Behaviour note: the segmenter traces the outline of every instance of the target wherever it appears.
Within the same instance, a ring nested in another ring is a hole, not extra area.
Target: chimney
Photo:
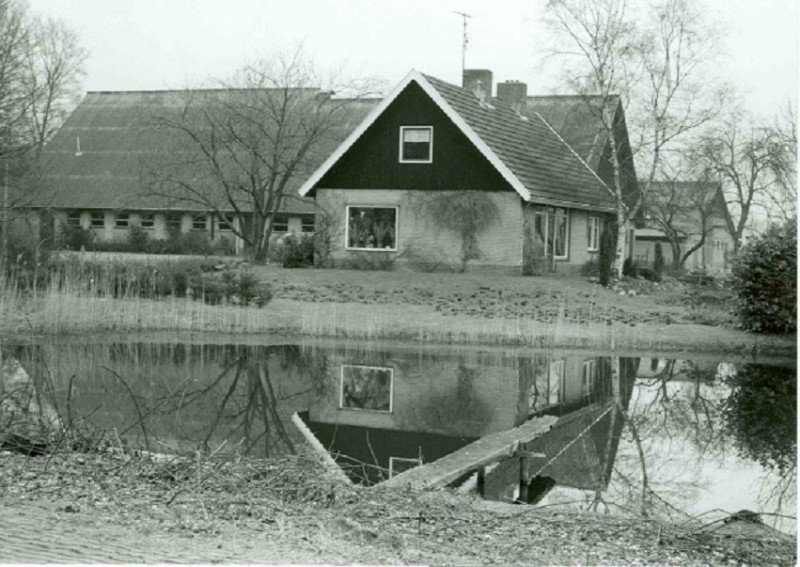
[[[483,103],[488,104],[491,102],[492,92],[492,72],[487,69],[465,69],[463,72],[462,87],[467,90],[474,93],[477,98]]]
[[[517,113],[521,115],[527,104],[527,87],[526,83],[515,81],[506,81],[497,85],[497,98],[510,106]]]

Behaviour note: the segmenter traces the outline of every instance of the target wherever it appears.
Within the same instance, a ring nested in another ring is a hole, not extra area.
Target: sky
[[[343,69],[348,76],[381,78],[391,85],[400,81],[412,68],[460,84],[462,47],[462,18],[456,12],[469,13],[466,67],[492,69],[495,81],[519,80],[528,84],[529,94],[563,92],[558,81],[558,63],[545,56],[547,32],[541,20],[546,0],[378,0],[151,0],[28,0],[32,13],[60,18],[76,30],[89,53],[84,84],[86,90],[148,90],[210,85],[212,79],[224,79],[248,62],[300,44],[322,69]],[[789,99],[798,100],[798,2],[794,0],[703,0],[707,15],[725,30],[724,55],[718,70],[740,90],[747,109],[768,116]]]

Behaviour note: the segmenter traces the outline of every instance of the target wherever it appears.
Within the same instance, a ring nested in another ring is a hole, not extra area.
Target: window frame
[[[155,227],[155,213],[149,212],[144,212],[139,214],[139,227],[144,230],[153,230]]]
[[[420,457],[414,458],[399,457],[389,456],[389,478],[403,473],[407,471],[422,465],[422,460]],[[395,473],[394,468],[395,463],[417,463],[413,466]]]
[[[599,252],[600,221],[600,217],[597,215],[589,215],[587,218],[587,251],[592,252]],[[592,246],[593,242],[595,246]]]
[[[179,213],[167,212],[164,216],[164,228],[167,233],[169,233],[175,228],[177,228],[177,233],[179,234],[183,233],[183,213]]]
[[[433,162],[434,127],[431,125],[406,125],[400,126],[399,141],[399,153],[398,155],[399,163],[404,164],[429,164]],[[430,136],[428,152],[428,159],[408,159],[404,158],[404,134],[406,130],[426,130],[430,132]]]
[[[191,231],[202,231],[204,232],[208,230],[208,215],[204,213],[195,213],[191,215]],[[197,226],[202,219],[202,227]]]
[[[590,359],[583,362],[581,373],[581,393],[582,397],[587,397],[591,395],[595,388],[597,365],[595,359]]]
[[[568,261],[570,256],[570,210],[565,208],[557,207],[549,207],[534,211],[534,228],[538,217],[542,218],[545,238],[545,248],[546,254],[549,253],[554,261]],[[556,219],[562,216],[565,220],[565,232],[564,255],[557,256],[555,253],[556,233]],[[552,227],[552,236],[551,233],[551,225]]]
[[[82,211],[67,211],[65,221],[66,226],[82,228]]]
[[[346,411],[367,412],[381,414],[389,414],[393,413],[394,375],[394,368],[390,367],[342,363],[340,366],[339,410]],[[344,405],[344,388],[345,368],[357,368],[371,370],[389,371],[389,410],[379,409],[368,409],[352,407],[348,407]]]
[[[233,232],[233,227],[234,219],[230,220],[221,215],[215,216],[216,222],[216,226],[217,232]]]
[[[90,228],[95,229],[105,229],[105,211],[90,211]],[[99,219],[98,223],[95,222]]]
[[[272,232],[274,233],[285,234],[289,232],[289,216],[285,214],[279,213],[274,216],[272,223]]]
[[[121,213],[115,214],[114,219],[114,227],[117,228],[126,229],[130,227],[130,213],[125,212]]]
[[[346,205],[345,231],[345,251],[397,252],[398,251],[399,233],[399,207],[394,205],[385,206],[383,205]],[[365,209],[393,209],[395,214],[394,231],[394,248],[362,248],[349,246],[350,238],[350,208]]]
[[[311,216],[312,217],[301,217],[301,233],[315,233],[315,217]],[[310,224],[310,230],[309,227],[309,222]]]

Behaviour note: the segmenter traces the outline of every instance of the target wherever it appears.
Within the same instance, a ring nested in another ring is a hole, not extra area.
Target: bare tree
[[[678,269],[684,265],[689,256],[704,246],[706,241],[716,229],[726,230],[726,216],[724,212],[725,203],[718,182],[693,181],[689,182],[683,181],[674,176],[667,176],[667,179],[652,183],[647,198],[645,207],[650,221],[663,232],[668,240],[672,252],[673,268]],[[683,250],[684,242],[690,239],[695,240],[687,249]]]
[[[758,125],[741,111],[733,111],[718,124],[706,132],[692,152],[692,160],[711,178],[715,177],[722,182],[726,200],[731,215],[727,220],[727,229],[734,241],[734,251],[738,251],[745,229],[749,226],[753,212],[759,209],[767,215],[778,204],[785,215],[794,210],[794,203],[788,202],[797,197],[792,161],[796,151],[777,128]],[[795,195],[780,197],[780,190],[788,190]]]
[[[717,31],[708,24],[693,4],[685,0],[658,0],[650,4],[644,16],[637,14],[626,0],[551,0],[548,4],[549,24],[559,41],[565,40],[570,47],[554,49],[554,54],[576,63],[567,69],[566,85],[589,101],[610,144],[610,160],[613,171],[613,190],[616,196],[618,233],[615,269],[618,273],[624,255],[627,226],[637,215],[669,149],[682,141],[687,134],[717,117],[729,92],[726,87],[708,88],[709,79],[708,70],[717,53]],[[637,145],[630,154],[618,134],[617,97],[622,95],[624,104],[630,101]],[[623,161],[633,159],[633,155],[643,161],[647,175],[635,194],[626,194],[621,172]]]
[[[147,192],[209,211],[228,223],[234,233],[244,241],[255,261],[262,262],[266,259],[275,216],[290,199],[298,199],[293,190],[349,132],[363,115],[363,99],[370,93],[369,82],[338,82],[324,79],[298,49],[290,56],[278,56],[246,67],[230,81],[222,83],[222,89],[184,92],[176,112],[153,117],[154,124],[169,138],[170,153],[157,163],[144,164]]]

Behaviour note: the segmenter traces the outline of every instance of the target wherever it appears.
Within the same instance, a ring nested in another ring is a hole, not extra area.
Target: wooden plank
[[[436,461],[411,469],[393,477],[381,484],[381,486],[396,487],[410,487],[416,489],[432,489],[444,487],[463,475],[504,458],[510,457],[516,453],[522,443],[529,442],[550,430],[558,418],[553,416],[542,416],[528,421],[516,428],[496,433],[482,438]]]
[[[324,466],[332,475],[336,479],[347,484],[353,484],[350,479],[327,450],[320,442],[299,416],[297,412],[291,416],[291,421],[309,444],[320,457]]]

